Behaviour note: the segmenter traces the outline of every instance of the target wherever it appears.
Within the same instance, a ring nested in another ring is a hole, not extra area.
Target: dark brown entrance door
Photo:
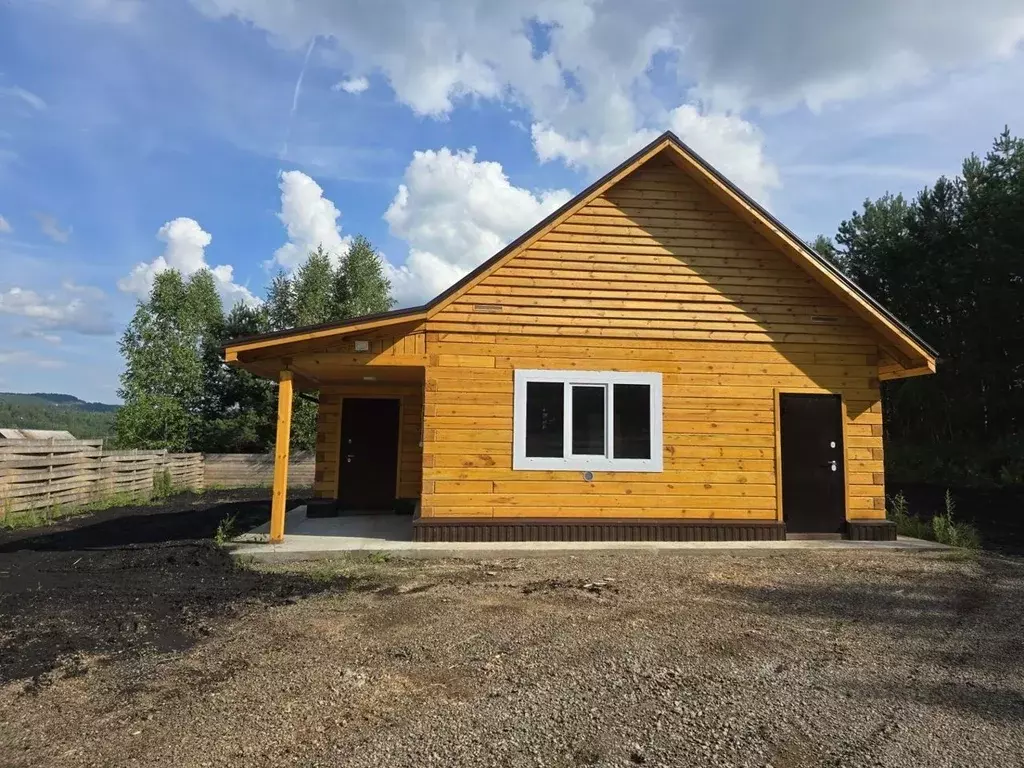
[[[839,395],[798,394],[780,394],[782,493],[783,517],[788,533],[817,533],[828,534],[843,533],[845,526],[845,475],[841,399]]]
[[[400,401],[396,399],[372,398],[346,398],[342,400],[341,419],[341,441],[338,502],[339,509],[351,510],[393,510],[396,499]]]

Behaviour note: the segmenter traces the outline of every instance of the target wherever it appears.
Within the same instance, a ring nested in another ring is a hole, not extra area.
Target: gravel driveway
[[[788,552],[776,553],[587,556],[470,563],[340,561],[272,569],[277,599],[269,602],[244,594],[222,618],[209,618],[203,639],[185,649],[114,656],[112,661],[78,653],[42,679],[13,681],[0,690],[0,761],[6,766],[625,766],[915,766],[1024,765],[1024,565],[1019,561],[945,553]],[[307,585],[282,599],[281,578]]]

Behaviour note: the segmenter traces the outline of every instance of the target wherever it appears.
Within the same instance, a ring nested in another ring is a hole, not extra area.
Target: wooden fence
[[[207,486],[228,487],[271,486],[273,474],[273,457],[260,454],[174,454],[159,450],[105,451],[102,440],[19,440],[0,440],[0,518],[8,513],[66,505],[81,505],[122,494],[141,497],[151,494],[165,472],[169,475],[171,488],[199,490]],[[311,453],[293,455],[290,466],[289,487],[312,486],[315,462]]]
[[[204,470],[206,485],[213,487],[245,487],[268,486],[272,485],[274,457],[272,454],[205,454],[204,459]],[[314,454],[310,452],[295,452],[290,455],[288,483],[289,487],[307,487],[313,485],[315,468]]]

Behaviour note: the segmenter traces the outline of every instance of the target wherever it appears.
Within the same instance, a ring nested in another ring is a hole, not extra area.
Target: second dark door
[[[797,394],[780,394],[782,491],[783,516],[787,533],[817,533],[828,534],[843,533],[845,526],[845,475],[841,400],[839,395]]]
[[[341,419],[341,442],[338,499],[339,508],[350,510],[388,510],[394,507],[396,495],[400,401],[396,399],[372,398],[346,398],[342,400]]]

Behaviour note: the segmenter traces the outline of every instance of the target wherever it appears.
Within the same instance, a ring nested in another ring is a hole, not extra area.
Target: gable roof
[[[429,318],[463,294],[511,258],[632,172],[663,151],[683,172],[695,177],[723,202],[877,330],[910,362],[934,371],[937,352],[876,300],[729,180],[670,131],[667,131],[592,184],[464,277],[423,305],[374,315],[357,317],[342,322],[292,329],[236,339],[224,346],[238,352],[311,337],[341,334],[395,323]]]

